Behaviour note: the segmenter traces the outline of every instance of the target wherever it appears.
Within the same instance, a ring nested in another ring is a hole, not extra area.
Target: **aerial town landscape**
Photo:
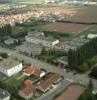
[[[0,0],[0,100],[97,100],[97,0]]]

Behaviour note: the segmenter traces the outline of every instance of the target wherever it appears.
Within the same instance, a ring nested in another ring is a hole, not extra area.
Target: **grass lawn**
[[[89,65],[92,66],[96,64],[97,62],[97,55],[88,60]]]
[[[89,59],[88,59],[83,63],[79,66],[79,70],[83,72],[89,71],[90,69],[94,67],[95,64],[97,64],[97,55],[93,57]]]
[[[22,76],[16,75],[18,76],[12,77],[6,80],[6,84],[10,87],[17,88],[21,88],[25,85],[23,84],[24,80],[28,77],[26,76]]]
[[[67,38],[71,37],[75,37],[89,33],[92,28],[88,26],[88,27],[85,28],[78,32],[74,31],[65,31],[67,30],[67,26],[66,25],[67,25],[70,23],[62,23],[63,25],[64,26],[65,24],[66,27],[65,26],[65,30],[63,26],[63,28],[62,27],[61,23],[59,23],[55,22],[57,23],[42,22],[33,21],[29,22],[26,22],[22,24],[19,24],[12,28],[12,32],[13,34],[17,34],[27,31],[27,32],[35,30],[42,31],[44,31],[47,35],[51,35],[55,37],[67,37],[65,38],[69,37]],[[59,28],[57,25],[57,24],[60,26]],[[72,29],[70,30],[75,30],[71,27]],[[54,27],[53,25],[54,24]],[[53,26],[50,26],[51,25]]]
[[[21,80],[16,80],[18,79],[11,77],[13,78],[8,79],[5,83],[6,83],[8,87],[14,88],[18,88],[19,89],[23,87],[23,84]]]
[[[16,26],[15,26],[13,27],[12,28],[12,34],[13,36],[24,32],[28,30],[24,27]]]

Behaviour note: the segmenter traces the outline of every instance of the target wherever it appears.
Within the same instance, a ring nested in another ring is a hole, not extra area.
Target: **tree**
[[[0,28],[0,35],[1,37],[9,35],[12,35],[12,30],[10,25],[8,25],[10,24],[6,25]]]
[[[30,55],[32,57],[33,56],[32,51]]]
[[[92,77],[97,78],[97,67],[94,67],[91,72],[90,75],[90,76],[94,76]]]
[[[8,58],[8,54],[6,53],[0,53],[0,57],[1,56],[4,58]]]
[[[78,99],[79,100],[97,100],[95,96],[95,95],[92,94],[91,90],[87,89],[86,89],[84,93],[81,95],[80,96]]]
[[[84,73],[82,72],[87,72],[85,71],[89,70],[89,65],[88,64],[84,62],[84,63],[78,66],[78,71]]]
[[[41,55],[42,53],[42,55],[46,54],[46,48],[44,47],[42,47]]]
[[[91,78],[89,81],[88,88],[92,91],[94,87],[93,86],[93,82]]]

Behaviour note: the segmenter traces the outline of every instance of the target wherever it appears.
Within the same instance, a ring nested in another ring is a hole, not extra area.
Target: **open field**
[[[70,85],[61,95],[56,98],[56,100],[64,100],[65,97],[66,99],[67,100],[78,100],[78,98],[85,90],[85,88],[84,87],[79,85],[73,84],[74,85]]]
[[[66,7],[62,6],[64,7],[54,7],[44,8],[46,9],[42,8],[38,8],[35,10],[40,11],[46,12],[44,14],[52,12],[54,13],[55,12],[58,14],[69,14],[72,16],[65,18],[64,17],[64,21],[69,21],[82,22],[93,23],[91,22],[97,23],[97,15],[96,10],[97,12],[97,7],[95,6],[91,6],[85,7],[87,6],[80,7],[76,8],[78,7]]]
[[[26,31],[27,30],[23,27],[19,27],[16,26],[12,27],[12,35],[15,35]]]
[[[56,12],[56,14],[75,14],[79,11],[75,8],[67,7],[47,7],[46,9],[46,6],[44,10],[44,8],[38,8],[35,10],[46,12],[45,15],[47,13],[51,13]]]
[[[96,14],[97,10],[97,7],[95,6],[87,6],[89,7],[75,8],[77,11],[77,13],[73,16],[71,17],[73,18],[63,19],[65,20],[68,21],[66,20],[71,21],[82,22],[93,23],[97,23],[97,12]]]
[[[97,6],[89,6],[75,7],[71,7],[67,6],[69,7],[63,6],[59,7],[55,6],[57,7],[53,6],[55,7],[35,7],[33,8],[32,6],[28,6],[32,9],[35,9],[37,11],[43,11],[45,16],[46,14],[50,13],[63,14],[69,14],[72,16],[64,18],[64,21],[69,21],[84,22],[88,22],[89,23],[94,22],[95,23],[96,22],[97,24],[97,12],[96,14],[97,10]]]
[[[53,31],[60,32],[64,32],[65,34],[65,32],[69,33],[70,32],[74,33],[78,32],[76,33],[81,32],[88,29],[91,25],[75,24],[71,23],[69,23],[56,22],[54,23],[50,23],[45,25],[41,25],[41,26],[35,28],[38,29],[48,31]]]

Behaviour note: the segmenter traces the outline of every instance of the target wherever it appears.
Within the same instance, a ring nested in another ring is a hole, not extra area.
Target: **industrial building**
[[[65,41],[64,45],[65,44],[64,50],[65,48],[65,50],[67,53],[70,49],[75,50],[76,50],[82,46],[90,41],[91,40],[83,38],[79,37],[81,38],[74,38],[74,39],[69,41]]]
[[[50,36],[46,37],[43,32],[40,32],[34,31],[30,33],[28,33],[28,34],[25,38],[26,42],[31,43],[38,45],[49,47],[53,46],[52,47],[56,44],[56,39],[54,39],[54,38]],[[59,43],[58,39],[57,42]]]

